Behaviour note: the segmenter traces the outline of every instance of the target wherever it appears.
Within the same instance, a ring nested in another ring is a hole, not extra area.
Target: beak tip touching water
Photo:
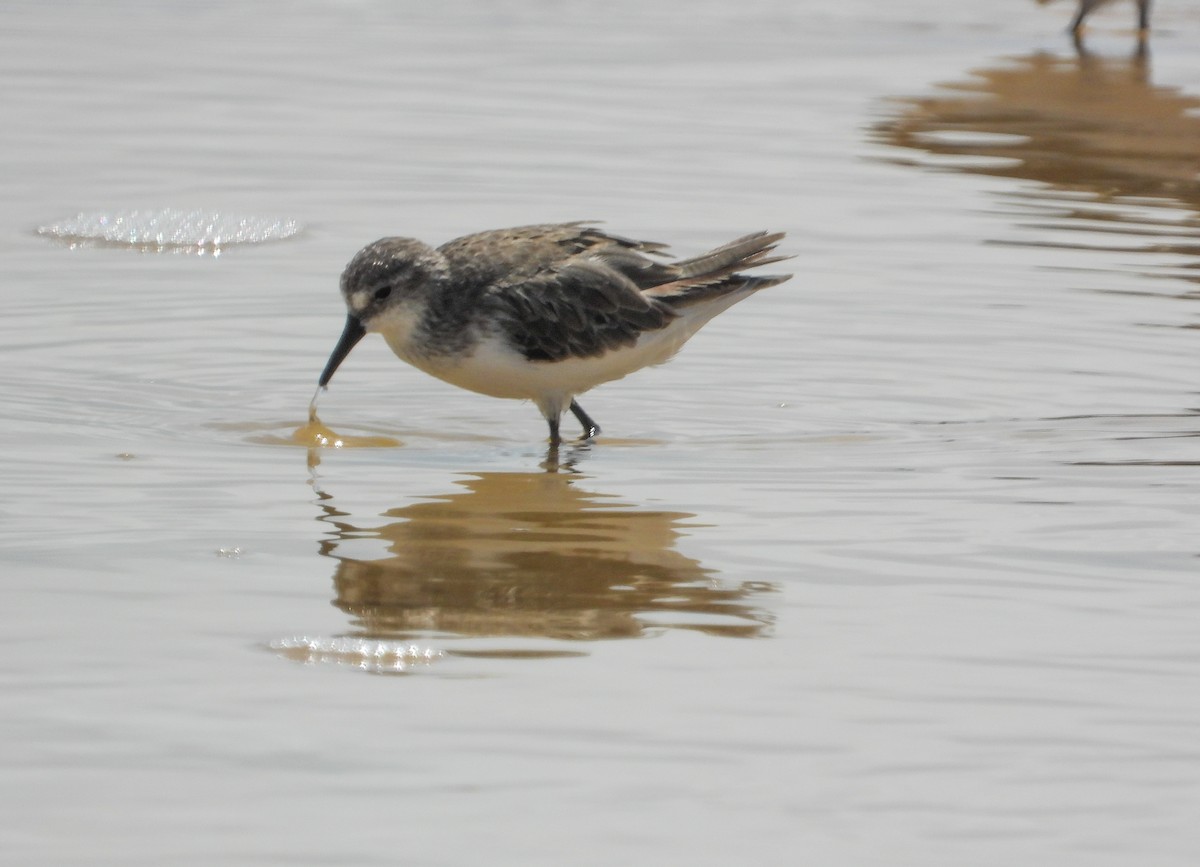
[[[348,315],[343,332],[318,380],[319,389],[326,386],[340,365],[359,341],[365,336],[366,332],[359,319],[352,315]]]

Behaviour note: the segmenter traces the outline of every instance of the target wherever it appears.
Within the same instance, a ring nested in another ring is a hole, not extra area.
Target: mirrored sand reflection
[[[514,636],[565,639],[632,638],[667,627],[690,629],[721,636],[756,637],[765,634],[770,618],[752,604],[755,595],[773,589],[760,583],[726,584],[715,580],[712,572],[674,548],[691,514],[640,509],[582,489],[587,477],[572,472],[476,473],[458,482],[462,490],[386,511],[382,527],[376,517],[360,522],[337,506],[334,497],[322,493],[320,520],[334,529],[321,544],[321,553],[336,560],[334,603],[354,618],[355,627],[364,637],[405,639],[433,633],[463,636]],[[363,539],[383,541],[389,555],[382,558],[353,556]]]
[[[908,150],[915,156],[892,161],[929,168],[1035,181],[1046,186],[1011,202],[1044,219],[1036,230],[1093,232],[1087,244],[1065,241],[1051,245],[1198,255],[1200,245],[1200,99],[1150,82],[1149,58],[1141,54],[1117,59],[1084,55],[1068,58],[1036,54],[999,61],[995,67],[974,70],[968,80],[944,85],[945,95],[897,99],[897,116],[874,127],[873,136],[881,142]],[[1196,283],[1195,275],[1177,275]]]

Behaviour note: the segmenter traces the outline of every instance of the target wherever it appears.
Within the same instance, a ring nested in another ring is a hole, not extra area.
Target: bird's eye
[[[392,287],[390,286],[382,286],[374,291],[374,297],[376,301],[382,301],[389,297],[392,291]]]

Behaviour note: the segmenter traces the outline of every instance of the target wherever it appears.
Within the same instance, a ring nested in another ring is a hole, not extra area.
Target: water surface
[[[3,591],[0,852],[13,864],[913,864],[1193,864],[1200,853],[1200,703],[1198,243],[1200,236],[1200,12],[1158,3],[1149,54],[1139,54],[1122,5],[1096,16],[1083,56],[1063,34],[1070,8],[1019,2],[789,4],[765,2],[547,7],[544,3],[426,5],[310,2],[293,7],[10,4],[0,37],[6,173],[0,207],[0,396],[6,417],[0,531]],[[670,364],[595,390],[583,403],[606,431],[597,444],[549,453],[536,409],[457,391],[402,365],[375,339],[358,347],[320,402],[320,431],[305,420],[315,382],[343,322],[336,277],[357,248],[386,233],[439,241],[484,228],[587,217],[690,254],[756,229],[785,230],[796,278],[721,315]],[[54,244],[35,230],[66,215],[159,207],[295,218],[306,231],[272,243],[167,252]]]

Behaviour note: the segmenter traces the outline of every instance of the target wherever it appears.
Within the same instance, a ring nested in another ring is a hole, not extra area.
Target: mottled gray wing
[[[528,279],[496,285],[486,292],[482,301],[489,312],[503,322],[504,331],[515,346],[527,359],[551,361],[572,357],[594,357],[616,348],[632,345],[642,333],[663,328],[677,315],[663,302],[645,296],[628,276],[611,266],[602,257],[580,257],[572,260],[555,269],[537,274]]]
[[[531,225],[482,232],[457,238],[437,248],[449,263],[457,283],[466,286],[478,286],[532,278],[559,267],[580,256],[598,256],[609,259],[611,266],[627,275],[638,285],[644,287],[667,281],[675,275],[671,268],[644,255],[661,253],[665,245],[612,235],[581,221],[571,223]]]

